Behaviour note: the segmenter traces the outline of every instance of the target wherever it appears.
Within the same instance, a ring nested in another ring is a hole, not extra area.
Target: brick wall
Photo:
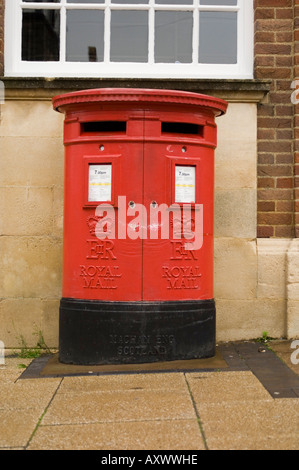
[[[294,2],[299,0],[255,0],[255,78],[272,79],[271,90],[265,102],[258,107],[258,237],[293,237],[295,233],[294,204],[294,126],[294,107],[291,101],[291,85],[294,78],[294,54],[295,50],[294,37]]]
[[[1,77],[4,73],[4,0],[0,0],[0,75]]]
[[[294,89],[295,96],[294,111],[294,202],[295,218],[294,222],[295,228],[295,234],[298,239],[299,236],[299,104],[296,103],[296,99],[299,103],[299,93]],[[294,0],[294,77],[296,81],[293,85],[297,88],[299,88],[299,0]]]

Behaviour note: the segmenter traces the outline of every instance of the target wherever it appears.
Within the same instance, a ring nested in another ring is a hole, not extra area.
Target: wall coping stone
[[[224,99],[230,102],[246,102],[257,103],[261,102],[270,90],[271,80],[249,79],[244,80],[238,79],[225,80],[221,79],[151,79],[106,78],[104,79],[84,78],[42,78],[20,77],[0,77],[5,87],[5,99],[12,100],[51,100],[55,95],[73,91],[96,88],[138,88],[161,89],[180,90],[200,93],[209,95]]]

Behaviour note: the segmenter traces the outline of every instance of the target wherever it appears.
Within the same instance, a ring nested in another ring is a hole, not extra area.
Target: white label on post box
[[[88,197],[88,201],[111,201],[111,196],[112,174],[112,164],[89,164],[89,176]]]
[[[182,203],[195,203],[195,178],[196,170],[195,166],[187,166],[175,165],[175,202]]]

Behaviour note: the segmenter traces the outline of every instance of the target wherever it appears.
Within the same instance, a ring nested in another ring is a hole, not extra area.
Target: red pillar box
[[[119,89],[96,89],[64,94],[53,99],[54,109],[65,114],[64,129],[65,161],[63,281],[63,293],[60,305],[59,346],[60,362],[81,364],[138,363],[209,357],[215,354],[215,305],[213,297],[213,229],[214,207],[214,150],[216,146],[216,132],[215,117],[225,113],[227,106],[226,101],[194,93],[163,90]]]

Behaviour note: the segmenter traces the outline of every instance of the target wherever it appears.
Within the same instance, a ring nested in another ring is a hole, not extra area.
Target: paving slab
[[[172,391],[176,390],[186,392],[186,383],[184,373],[178,373],[156,374],[130,374],[126,375],[122,374],[113,375],[85,376],[65,377],[57,393],[81,392],[118,391],[146,390],[151,391]]]
[[[280,439],[287,436],[299,446],[299,401],[292,400],[288,401],[271,399],[271,401],[247,401],[235,403],[205,404],[198,404],[198,411],[208,446],[210,446],[209,440],[217,438],[219,440],[226,436],[227,441],[233,443],[237,439],[243,439],[245,444],[249,438],[252,440],[264,439],[268,437],[272,439],[272,443],[279,443]]]
[[[50,380],[30,381],[20,381],[1,384],[0,403],[0,409],[23,409],[39,407],[41,411],[44,410],[51,400],[61,381],[61,379],[48,379]]]
[[[138,421],[164,419],[196,419],[196,417],[190,396],[186,387],[185,392],[174,391],[155,391],[141,390],[106,392],[90,392],[78,393],[70,392],[67,394],[56,394],[50,405],[46,414],[43,419],[42,424],[75,424],[101,422],[126,421]]]
[[[28,408],[26,409],[0,409],[0,448],[25,447],[28,443],[32,434],[34,431],[43,411],[39,408]]]
[[[28,448],[30,450],[41,450],[45,449],[62,450],[176,450],[180,451],[185,450],[205,450],[205,445],[196,419],[188,420],[163,420],[132,422],[98,423],[92,423],[88,425],[69,425],[47,426],[41,425],[35,434]]]
[[[186,374],[186,378],[189,384],[191,393],[196,404],[229,403],[236,403],[240,401],[248,401],[257,400],[259,401],[272,400],[268,392],[254,375],[251,371],[233,371],[232,372],[222,373],[218,372],[212,373],[190,373]]]
[[[57,370],[57,363],[49,361],[55,356],[43,356],[32,361],[15,357],[6,357],[5,365],[0,367],[0,450],[23,449],[49,449],[148,450],[199,451],[204,449],[261,450],[299,450],[299,371],[288,362],[293,349],[286,342],[276,343],[270,351],[265,345],[249,341],[218,344],[216,360],[192,363],[184,361],[146,366],[142,364],[142,369],[131,367],[116,370],[88,369]],[[49,364],[57,371],[52,376],[47,368]],[[20,362],[29,365],[25,371],[19,368]]]

